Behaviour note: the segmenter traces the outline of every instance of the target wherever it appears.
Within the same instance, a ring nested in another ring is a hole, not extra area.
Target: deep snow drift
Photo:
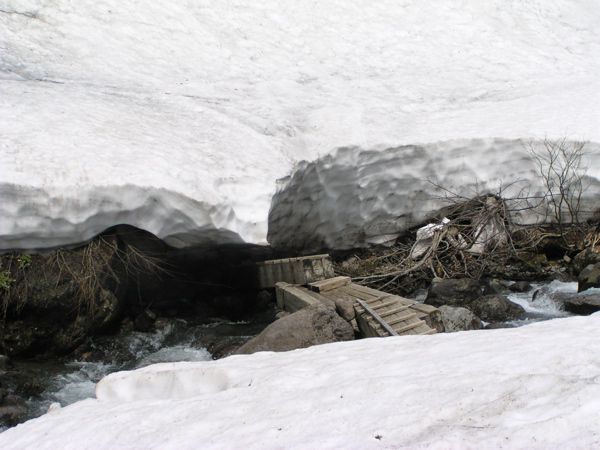
[[[392,338],[378,338],[319,346],[291,352],[242,355],[211,362],[161,364],[134,371],[111,374],[96,386],[97,397],[60,409],[0,434],[0,449],[47,448],[64,449],[137,448],[375,448],[597,448],[600,443],[600,314],[588,317],[557,319],[520,328]]]
[[[564,1],[446,0],[436,2],[341,0],[314,3],[272,0],[122,2],[118,0],[0,0],[0,248],[40,248],[82,241],[116,223],[127,223],[152,232],[177,247],[207,241],[264,243],[267,235],[267,218],[277,179],[289,175],[297,162],[325,156],[338,148],[356,146],[373,162],[381,150],[406,145],[464,139],[463,153],[471,153],[469,171],[447,171],[445,162],[453,157],[450,144],[441,144],[435,157],[438,179],[450,174],[460,180],[475,172],[483,182],[488,153],[495,150],[469,138],[566,137],[600,142],[600,27],[600,10],[595,0]],[[304,236],[320,229],[318,239],[334,244],[339,230],[355,231],[359,218],[369,241],[389,233],[390,216],[404,214],[404,209],[389,210],[395,203],[374,199],[379,207],[367,206],[372,199],[361,195],[361,177],[335,208],[348,210],[325,230],[319,222],[329,203],[315,202],[314,211],[294,213],[290,221],[305,223]],[[506,160],[496,160],[497,177],[508,178],[521,145],[505,147]],[[278,215],[270,228],[277,243],[289,235],[290,225]],[[400,171],[388,171],[406,191],[399,194],[416,195]],[[321,183],[319,190],[335,189],[336,184]],[[381,188],[393,189],[394,180]],[[334,160],[331,167],[344,165]]]

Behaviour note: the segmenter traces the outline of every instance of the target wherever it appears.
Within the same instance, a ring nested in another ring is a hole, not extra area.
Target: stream
[[[501,326],[510,327],[515,327],[522,326],[541,321],[572,316],[574,314],[564,311],[563,306],[560,302],[554,300],[556,294],[567,293],[577,294],[578,282],[563,282],[555,280],[549,283],[532,283],[532,287],[529,291],[522,293],[510,293],[506,296],[509,300],[523,307],[526,311],[526,315],[524,319],[511,321],[500,324]]]
[[[227,354],[250,338],[261,332],[273,319],[271,311],[250,319],[235,321],[218,318],[207,320],[158,319],[155,324],[155,329],[150,332],[141,332],[126,328],[114,336],[102,336],[91,339],[86,346],[86,351],[76,357],[68,359],[50,359],[12,360],[14,377],[21,390],[36,392],[27,398],[27,419],[35,418],[47,412],[50,406],[54,404],[65,406],[80,400],[95,396],[95,384],[105,376],[113,372],[134,369],[157,363],[184,361],[207,361]],[[7,428],[0,427],[0,432]]]
[[[273,319],[273,310],[251,320],[232,321],[216,318],[208,320],[158,319],[152,332],[141,332],[125,327],[118,335],[93,338],[88,344],[85,351],[75,358],[66,360],[17,360],[13,362],[17,373],[31,375],[34,394],[27,399],[28,419],[43,415],[53,403],[65,406],[80,400],[95,396],[95,384],[106,375],[117,371],[134,369],[161,362],[192,361],[206,361],[223,356],[265,328]],[[561,304],[552,299],[555,293],[576,293],[578,283],[554,281],[550,283],[533,283],[529,292],[508,294],[509,299],[523,307],[527,314],[524,319],[497,324],[493,327],[518,327],[545,320],[571,316],[561,308]]]

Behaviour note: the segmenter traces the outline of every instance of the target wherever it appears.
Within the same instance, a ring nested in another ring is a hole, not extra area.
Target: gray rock
[[[591,264],[600,263],[600,253],[596,253],[589,248],[584,250],[578,254],[574,257],[571,263],[571,267],[574,275],[578,276],[584,268]]]
[[[0,425],[9,426],[14,426],[23,421],[24,421],[27,413],[27,408],[23,405],[10,405],[6,406],[0,406]]]
[[[512,320],[520,319],[524,317],[526,313],[524,309],[519,305],[510,301],[506,297],[499,295],[491,295],[482,297],[469,305],[469,309],[483,320],[489,322],[502,322]]]
[[[526,281],[517,281],[509,286],[509,290],[513,292],[522,293],[527,292],[532,289],[532,287],[530,283]]]
[[[595,288],[600,287],[600,262],[595,264],[591,264],[585,267],[580,273],[578,277],[578,292],[584,291],[590,288]]]
[[[482,323],[480,319],[468,309],[461,307],[454,307],[443,305],[438,308],[441,314],[445,332],[452,332],[482,329]]]
[[[234,354],[248,354],[260,351],[273,351],[277,352],[286,351],[322,344],[341,341],[346,341],[354,339],[354,331],[352,326],[331,309],[320,305],[316,305],[305,308],[278,320],[271,324],[261,333],[240,347]]]
[[[454,306],[466,306],[475,300],[481,297],[483,293],[483,285],[478,281],[466,278],[462,279],[434,279],[429,289],[425,303],[435,306],[447,305]]]
[[[291,314],[290,313],[282,310],[283,311],[278,311],[275,316],[275,320],[276,318],[277,320],[287,316]]]
[[[354,307],[354,300],[347,298],[339,298],[339,297],[334,300],[337,313],[345,320],[349,322],[355,319],[355,315],[356,315]]]
[[[485,281],[484,293],[485,295],[500,294],[504,292],[508,289],[509,283],[507,281],[494,278]]]
[[[573,313],[583,315],[588,315],[600,311],[600,290],[596,289],[591,289],[575,295],[564,295],[560,298],[566,310]]]

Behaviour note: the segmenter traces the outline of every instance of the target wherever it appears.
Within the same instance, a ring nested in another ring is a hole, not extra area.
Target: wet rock
[[[485,296],[473,302],[469,305],[469,309],[475,314],[483,320],[487,322],[501,322],[520,319],[524,317],[526,313],[523,307],[517,304],[512,302],[505,297],[500,295],[491,295],[489,296]]]
[[[25,405],[20,405],[0,406],[0,426],[12,427],[24,421],[26,417],[27,413],[27,409]]]
[[[532,287],[530,283],[526,281],[517,281],[509,286],[509,290],[513,292],[522,293],[529,292],[532,288]]]
[[[285,351],[333,342],[354,340],[354,331],[351,325],[334,311],[321,305],[316,305],[305,308],[276,321],[270,325],[261,333],[240,347],[235,354],[247,354],[262,351]]]
[[[5,394],[0,403],[0,426],[4,426],[9,427],[14,426],[25,420],[27,413],[26,401],[21,397],[14,394]]]
[[[600,262],[595,264],[591,264],[585,267],[580,273],[578,277],[578,292],[584,291],[590,288],[595,288],[600,287]]]
[[[146,309],[135,318],[134,323],[134,330],[142,332],[148,332],[153,330],[157,317],[155,313],[148,309]]]
[[[485,281],[484,288],[484,294],[487,295],[500,294],[506,291],[509,287],[510,283],[504,280],[494,278]]]
[[[585,315],[589,315],[594,313],[600,311],[600,289],[592,289],[573,295],[563,295],[561,299],[566,310],[575,314]]]
[[[454,306],[466,306],[483,295],[484,287],[481,282],[472,279],[465,278],[461,279],[434,279],[429,289],[425,303],[435,306],[447,305]]]
[[[445,305],[439,306],[439,311],[441,312],[442,320],[445,332],[452,332],[472,330],[477,330],[482,328],[482,323],[480,319],[468,309],[461,307],[453,307]]]

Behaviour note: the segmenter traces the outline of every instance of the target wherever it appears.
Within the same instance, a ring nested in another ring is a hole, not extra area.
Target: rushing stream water
[[[153,332],[142,332],[130,330],[123,331],[115,336],[106,336],[93,339],[89,345],[90,351],[84,353],[81,358],[70,360],[14,360],[13,364],[19,373],[25,374],[37,383],[43,383],[44,388],[42,392],[27,399],[28,418],[36,417],[45,413],[52,404],[68,405],[77,401],[95,396],[95,384],[107,374],[117,371],[134,369],[161,362],[194,361],[205,361],[213,359],[213,354],[217,356],[226,353],[260,332],[273,319],[267,315],[250,321],[233,321],[218,319],[197,322],[179,319],[159,319]]]
[[[524,319],[506,322],[506,326],[521,326],[536,322],[557,318],[572,316],[574,314],[564,311],[562,304],[554,299],[556,294],[567,293],[577,294],[578,282],[567,282],[553,281],[550,283],[532,283],[532,287],[528,292],[522,293],[509,293],[508,299],[522,306],[526,310],[526,315]]]

